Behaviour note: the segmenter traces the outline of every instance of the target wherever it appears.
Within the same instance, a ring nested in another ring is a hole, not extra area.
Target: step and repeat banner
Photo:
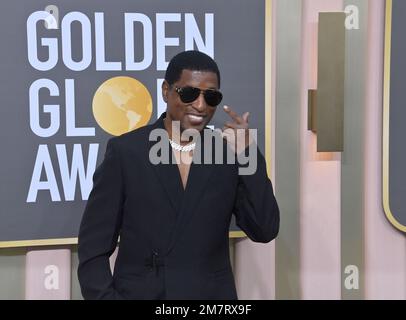
[[[404,32],[406,29],[406,1],[402,0],[386,0],[386,24],[385,47],[384,109],[383,116],[384,120],[383,125],[383,201],[385,213],[389,221],[399,230],[406,232],[406,171],[405,167],[406,161],[406,150],[405,146],[406,128],[404,123],[406,119],[405,97],[406,69],[405,59],[406,53],[406,43],[404,39]]]
[[[82,214],[91,189],[93,172],[103,158],[107,140],[111,137],[154,122],[165,109],[160,89],[168,62],[178,52],[194,49],[202,51],[213,57],[218,63],[222,78],[223,103],[232,106],[239,114],[249,110],[251,128],[258,128],[258,143],[263,152],[265,144],[265,22],[265,1],[244,0],[191,2],[186,0],[152,0],[89,1],[77,0],[48,2],[36,0],[5,0],[0,2],[0,78],[0,136],[1,146],[0,169],[0,247],[43,244],[75,243]],[[228,117],[220,107],[211,124],[220,129]],[[231,231],[239,231],[233,224]]]

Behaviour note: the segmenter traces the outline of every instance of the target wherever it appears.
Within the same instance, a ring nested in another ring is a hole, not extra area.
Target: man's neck
[[[167,117],[163,119],[164,125],[165,128],[168,133],[168,137],[173,141],[181,145],[186,145],[192,142],[193,138],[189,136],[189,140],[187,140],[183,139],[181,142],[181,136],[184,130],[184,129],[180,127],[179,123],[178,121],[178,125],[172,123],[172,120]]]

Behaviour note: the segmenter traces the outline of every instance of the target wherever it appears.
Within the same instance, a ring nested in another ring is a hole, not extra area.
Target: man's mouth
[[[194,125],[198,125],[202,124],[205,118],[206,117],[202,115],[188,114],[186,115],[190,123]]]

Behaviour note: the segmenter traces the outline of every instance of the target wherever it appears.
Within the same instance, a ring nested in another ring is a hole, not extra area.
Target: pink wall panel
[[[25,294],[25,298],[29,300],[62,300],[70,299],[71,285],[71,253],[70,249],[53,249],[51,250],[36,250],[28,251],[26,257],[26,277],[25,281],[26,287]]]
[[[340,155],[333,153],[316,153],[316,135],[307,130],[307,97],[308,89],[317,89],[317,46],[318,16],[319,12],[343,11],[342,0],[304,0],[302,10],[302,66],[301,143],[300,189],[301,205],[300,217],[301,247],[301,286],[303,299],[340,299],[340,206]]]

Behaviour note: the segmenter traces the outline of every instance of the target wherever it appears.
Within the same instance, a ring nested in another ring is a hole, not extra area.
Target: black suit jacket
[[[153,128],[164,128],[163,115],[155,123],[109,140],[104,159],[93,175],[94,184],[80,225],[78,250],[79,260],[78,276],[84,299],[238,299],[230,263],[228,234],[232,213],[236,215],[236,224],[255,242],[268,242],[275,238],[279,229],[279,211],[271,183],[267,176],[265,160],[258,150],[257,171],[251,176],[238,176],[238,164],[191,164],[186,190],[183,188],[177,164],[163,164],[153,165],[149,160],[149,151],[154,142],[149,142],[149,134]],[[113,276],[109,266],[109,257],[117,246],[118,237],[120,237],[119,248]]]

